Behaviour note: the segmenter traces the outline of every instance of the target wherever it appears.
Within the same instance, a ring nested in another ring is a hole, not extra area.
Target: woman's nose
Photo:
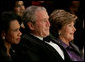
[[[74,32],[77,30],[75,29],[77,28],[73,27]]]

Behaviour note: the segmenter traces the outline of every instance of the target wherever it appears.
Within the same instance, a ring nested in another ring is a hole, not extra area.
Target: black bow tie
[[[44,38],[43,37],[43,41],[50,42],[50,37],[48,36]]]

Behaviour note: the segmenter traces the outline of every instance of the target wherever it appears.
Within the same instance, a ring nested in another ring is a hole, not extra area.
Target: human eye
[[[16,32],[20,29],[14,29],[13,32]]]
[[[70,27],[73,25],[69,24],[67,25]]]
[[[71,27],[72,27],[72,24],[69,24],[66,26]]]
[[[50,21],[48,19],[44,19],[44,22]]]

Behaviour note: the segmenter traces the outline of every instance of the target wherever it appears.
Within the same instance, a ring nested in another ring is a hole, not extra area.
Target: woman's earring
[[[61,35],[61,32],[58,32],[59,35]]]
[[[5,40],[5,36],[3,36],[2,39]]]

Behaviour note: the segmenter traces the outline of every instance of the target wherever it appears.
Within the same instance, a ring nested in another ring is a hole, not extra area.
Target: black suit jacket
[[[63,60],[59,54],[53,47],[41,40],[29,34],[23,34],[22,37],[20,45],[16,48],[18,48],[17,51],[16,55],[17,55],[15,60],[20,61],[56,61],[60,62],[63,61]],[[59,45],[62,50],[63,50],[65,58],[65,61],[70,61],[70,59],[67,53],[62,46],[61,46],[56,42],[55,42],[56,41],[50,38],[51,42],[52,41]]]

